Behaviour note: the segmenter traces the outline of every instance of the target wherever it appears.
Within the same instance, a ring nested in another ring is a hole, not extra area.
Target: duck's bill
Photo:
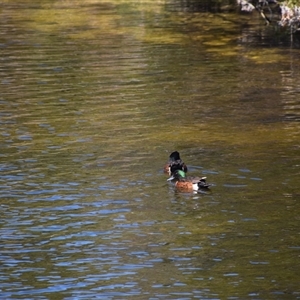
[[[167,179],[167,181],[171,181],[175,179],[175,177],[173,175]]]

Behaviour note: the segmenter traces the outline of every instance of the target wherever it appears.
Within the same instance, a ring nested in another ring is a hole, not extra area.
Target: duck
[[[175,151],[170,154],[168,163],[164,166],[164,172],[169,174],[170,175],[177,170],[181,170],[185,172],[186,173],[188,169],[187,168],[186,164],[181,160],[180,155],[178,151]]]
[[[175,181],[175,187],[180,190],[187,191],[198,191],[202,189],[209,189],[210,185],[211,184],[206,183],[206,177],[186,177],[186,173],[182,170],[175,170],[167,180],[168,181]]]

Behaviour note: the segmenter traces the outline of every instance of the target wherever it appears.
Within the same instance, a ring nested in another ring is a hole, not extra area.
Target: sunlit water
[[[52,1],[39,4],[6,1],[1,8],[0,72],[1,76],[0,105],[0,182],[1,188],[0,299],[300,299],[299,257],[300,253],[299,222],[299,159],[300,81],[299,50],[274,40],[259,18],[251,22],[248,16],[191,12],[169,2],[148,3],[129,1],[86,1],[82,4],[70,2]],[[192,194],[177,192],[161,169],[173,150],[179,150],[192,175],[204,174],[212,185],[211,191]]]

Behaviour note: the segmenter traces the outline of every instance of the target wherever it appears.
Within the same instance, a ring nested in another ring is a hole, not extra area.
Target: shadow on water
[[[0,230],[1,240],[0,253],[1,299],[120,299],[126,298],[149,299],[242,299],[287,299],[300,297],[298,268],[296,262],[299,257],[299,73],[298,50],[275,44],[269,39],[270,29],[263,27],[259,18],[255,20],[227,11],[216,14],[179,9],[163,2],[118,1],[73,3],[64,2],[14,3],[7,1],[2,6],[1,25],[0,162],[0,207],[1,213]],[[210,191],[198,193],[181,193],[169,182],[161,169],[173,150],[179,150],[189,169],[189,174],[206,176],[212,185]]]

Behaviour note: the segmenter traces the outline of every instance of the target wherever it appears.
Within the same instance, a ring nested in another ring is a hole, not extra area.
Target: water
[[[298,265],[299,257],[299,73],[298,49],[271,38],[272,29],[264,27],[260,20],[229,13],[214,14],[191,12],[171,3],[122,1],[71,3],[66,2],[14,3],[8,1],[2,4],[1,18],[0,163],[0,237],[0,299],[296,299],[300,298]],[[204,175],[212,185],[211,191],[193,194],[177,192],[166,180],[162,167],[173,150],[179,150],[192,175]]]

